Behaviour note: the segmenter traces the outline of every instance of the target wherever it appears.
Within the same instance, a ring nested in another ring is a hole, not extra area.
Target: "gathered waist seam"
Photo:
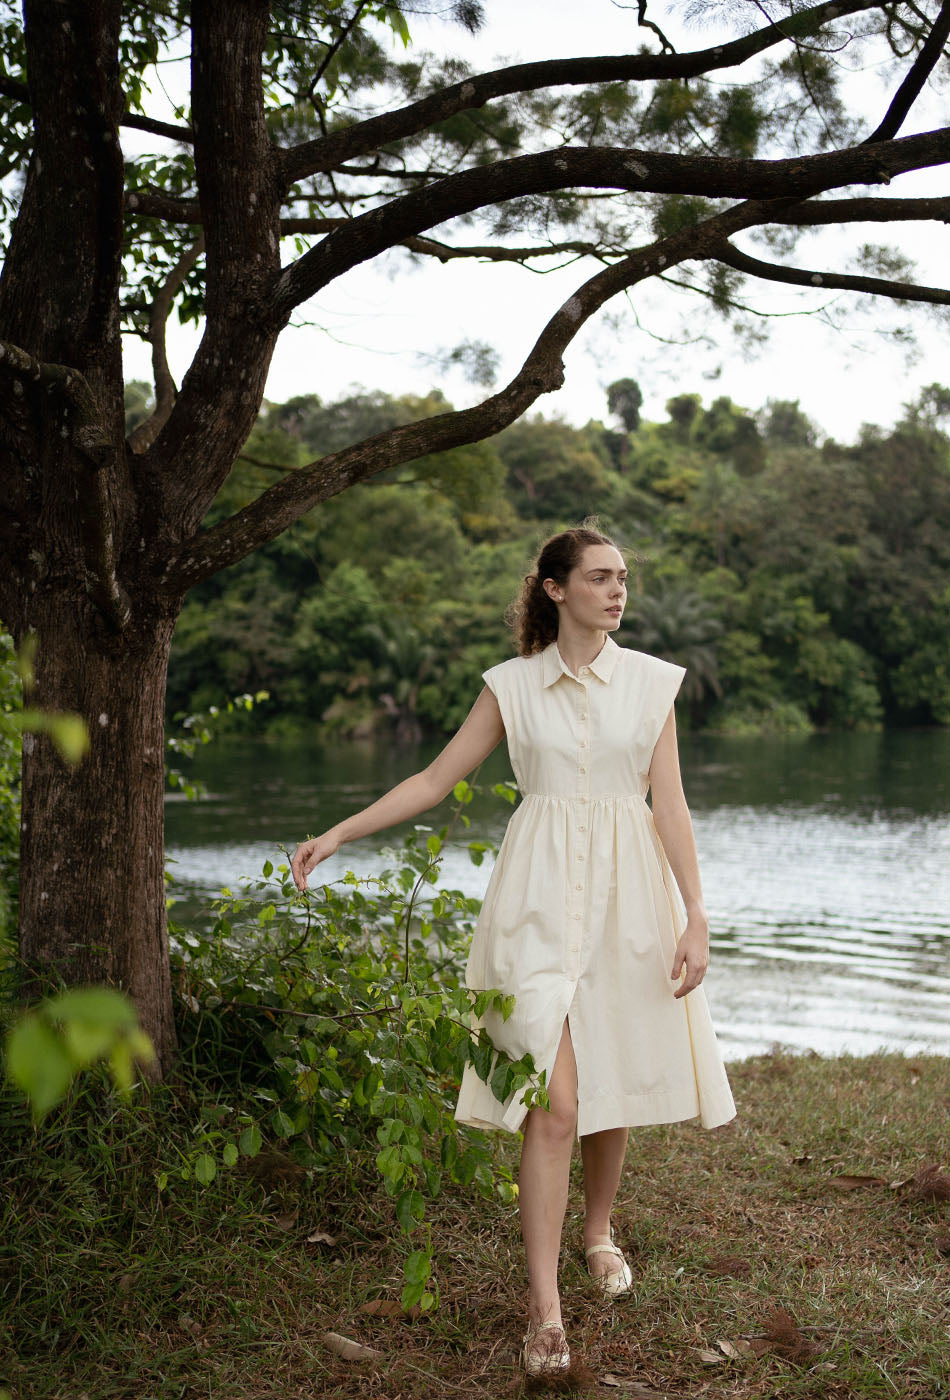
[[[635,793],[609,794],[595,794],[571,795],[535,792],[522,792],[523,800],[530,798],[568,803],[582,803],[586,805],[607,802],[645,801],[645,794]]]

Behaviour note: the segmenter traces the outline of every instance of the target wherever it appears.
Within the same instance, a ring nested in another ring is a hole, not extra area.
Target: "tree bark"
[[[20,918],[20,953],[33,972],[28,985],[41,992],[60,979],[70,985],[108,983],[129,993],[158,1054],[157,1074],[168,1073],[176,1047],[167,946],[164,879],[163,795],[164,791],[164,703],[167,663],[176,614],[169,613],[135,621],[134,634],[119,647],[86,599],[65,587],[44,593],[28,616],[37,638],[35,688],[31,697],[47,710],[79,712],[87,724],[91,745],[78,767],[65,765],[47,736],[26,734],[23,746]]]

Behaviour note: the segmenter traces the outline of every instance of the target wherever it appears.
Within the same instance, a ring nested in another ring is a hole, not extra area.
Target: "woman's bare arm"
[[[293,877],[298,889],[306,888],[308,874],[342,844],[410,819],[436,805],[498,745],[505,732],[500,710],[494,694],[486,685],[480,693],[467,717],[451,740],[426,768],[399,783],[371,805],[348,817],[319,836],[308,840],[298,846],[292,861]]]
[[[676,982],[685,970],[685,976],[674,994],[677,998],[684,996],[702,981],[708,966],[708,919],[703,900],[697,853],[691,819],[682,785],[679,763],[674,714],[672,708],[655,747],[649,773],[654,823],[686,907],[687,925],[678,943],[671,975]]]

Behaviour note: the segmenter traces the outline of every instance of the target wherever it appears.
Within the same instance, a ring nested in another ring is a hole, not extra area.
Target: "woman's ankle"
[[[585,1220],[584,1231],[584,1237],[585,1249],[597,1244],[606,1244],[612,1242],[612,1232],[609,1217],[606,1224],[601,1220],[590,1222]]]
[[[530,1328],[536,1328],[546,1322],[552,1322],[561,1327],[562,1321],[559,1296],[555,1294],[552,1300],[551,1294],[546,1294],[542,1297],[535,1299],[529,1296],[528,1307],[528,1319]]]

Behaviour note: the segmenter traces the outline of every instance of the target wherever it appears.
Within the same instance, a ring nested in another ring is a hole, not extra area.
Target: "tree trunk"
[[[107,983],[128,992],[156,1049],[158,1076],[168,1072],[176,1047],[168,960],[164,881],[163,804],[164,780],[164,694],[174,616],[137,617],[121,644],[106,631],[85,597],[66,600],[61,592],[55,602],[44,596],[28,621],[37,634],[36,683],[29,700],[47,711],[77,711],[87,724],[91,748],[78,767],[66,765],[47,736],[27,734],[24,740],[19,951],[35,975],[33,986],[42,991],[51,975],[70,984]]]

